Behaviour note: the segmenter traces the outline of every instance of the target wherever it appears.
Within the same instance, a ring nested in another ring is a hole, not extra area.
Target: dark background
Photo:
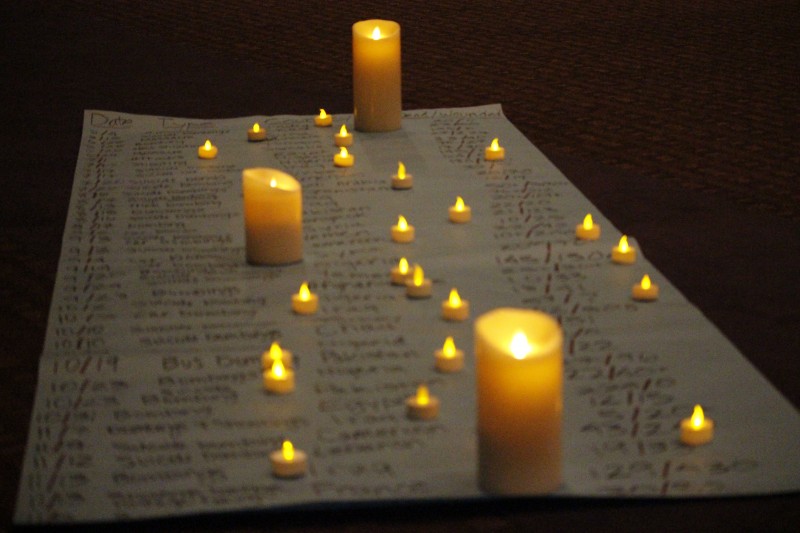
[[[364,18],[391,18],[402,25],[404,109],[501,103],[508,118],[568,176],[617,227],[636,238],[651,261],[740,348],[743,353],[796,407],[800,405],[800,326],[798,268],[800,261],[800,4],[796,1],[611,1],[541,0],[536,2],[384,1],[311,2],[178,0],[109,2],[79,0],[0,2],[0,96],[0,307],[0,528],[9,529],[35,389],[37,365],[43,342],[85,108],[198,118],[315,113],[320,106],[333,113],[351,111],[350,25]],[[441,503],[229,515],[125,525],[124,529],[332,531],[484,530],[794,530],[800,520],[800,497],[795,495],[697,500],[527,499],[479,503]]]

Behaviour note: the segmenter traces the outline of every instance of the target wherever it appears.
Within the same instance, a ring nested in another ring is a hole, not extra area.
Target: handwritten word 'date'
[[[111,117],[103,113],[92,112],[90,119],[91,126],[114,128],[125,128],[131,126],[133,121],[134,120],[120,116]]]

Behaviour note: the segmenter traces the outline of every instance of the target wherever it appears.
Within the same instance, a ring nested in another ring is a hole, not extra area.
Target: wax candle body
[[[361,131],[379,132],[396,130],[401,127],[401,45],[399,24],[392,21],[374,19],[356,22],[352,28],[354,112],[355,128]]]
[[[267,168],[251,168],[243,170],[242,179],[247,262],[253,264],[276,265],[292,263],[303,259],[302,214],[302,190],[300,184],[291,176],[278,170]]]
[[[290,444],[284,443],[281,449],[270,452],[270,462],[272,467],[273,475],[280,478],[297,478],[305,475],[308,468],[308,460],[307,455],[304,451],[296,449]]]
[[[495,494],[540,494],[558,490],[562,478],[562,452],[561,443],[563,371],[562,343],[563,335],[560,326],[552,317],[537,311],[506,308],[500,308],[480,316],[475,323],[475,341],[478,417],[479,461],[479,484],[482,490]],[[526,352],[512,349],[521,331],[530,346]]]
[[[348,132],[346,126],[342,125],[338,133],[334,134],[334,142],[336,146],[341,147],[348,147],[352,145],[353,141],[353,137],[352,133]]]
[[[259,142],[265,140],[267,134],[266,129],[262,128],[258,123],[254,123],[254,125],[247,131],[248,141],[253,142]]]

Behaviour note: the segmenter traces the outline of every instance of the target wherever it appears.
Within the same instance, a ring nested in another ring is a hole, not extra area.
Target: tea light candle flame
[[[693,428],[698,429],[702,427],[705,421],[704,413],[700,405],[695,405],[693,411],[691,418],[691,424]]]
[[[627,236],[623,235],[620,239],[618,246],[619,250],[623,253],[627,253],[629,249],[628,240]]]
[[[406,258],[404,257],[403,257],[399,260],[398,265],[398,272],[403,275],[407,275],[409,270],[409,264]]]
[[[512,338],[510,345],[510,350],[514,358],[520,360],[525,359],[532,351],[532,347],[523,331],[518,331]]]
[[[418,386],[416,396],[417,403],[421,406],[427,405],[430,401],[430,395],[429,390],[427,386],[423,384]]]
[[[346,136],[348,133],[346,126],[347,125],[342,124],[339,134],[342,136]]]
[[[651,286],[651,280],[647,274],[645,274],[642,279],[640,283],[641,287],[645,290],[649,290]],[[701,412],[701,417],[702,415],[702,410]]]
[[[493,151],[498,151],[499,149],[499,140],[498,138],[494,138],[491,143],[490,145],[490,149]]]
[[[258,123],[254,123],[252,129],[254,133],[256,133],[260,132],[260,126]]]
[[[288,440],[284,440],[282,446],[282,454],[283,458],[287,461],[293,461],[295,456],[293,444]]]
[[[462,302],[460,296],[455,288],[451,289],[451,290],[449,294],[449,302],[450,306],[455,307],[461,306]]]
[[[323,120],[327,118],[327,114],[325,110],[324,109],[320,109],[319,116],[319,118]]]
[[[274,361],[274,362],[272,367],[270,371],[272,375],[276,379],[285,379],[286,374],[285,367],[280,357]]]
[[[589,230],[593,229],[593,220],[591,214],[587,214],[584,219],[583,221],[583,225],[584,229]]]
[[[307,282],[303,282],[298,292],[299,298],[302,301],[306,301],[310,300],[310,291]]]
[[[346,147],[342,146],[344,147],[340,147],[340,154],[339,154],[342,158],[346,158],[349,154],[349,153]]]
[[[461,196],[457,196],[454,206],[454,209],[459,212],[464,211],[465,205],[463,198]]]
[[[445,357],[450,358],[455,357],[456,351],[456,347],[452,336],[448,336],[445,341],[442,348],[442,352]]]
[[[406,178],[406,169],[405,165],[401,162],[398,162],[398,169],[397,173],[398,179],[402,179],[401,180]]]
[[[269,349],[269,357],[273,362],[278,361],[283,361],[283,351],[277,342],[273,342]]]
[[[422,286],[424,282],[424,272],[421,266],[415,265],[413,272],[413,284],[418,287]]]
[[[398,218],[398,221],[397,226],[400,231],[405,231],[408,229],[408,225],[407,221],[404,216],[400,215]]]

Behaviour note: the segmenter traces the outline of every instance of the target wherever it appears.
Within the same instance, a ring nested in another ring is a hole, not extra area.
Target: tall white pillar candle
[[[353,60],[354,123],[357,130],[371,132],[393,131],[401,128],[401,45],[399,24],[393,21],[373,19],[356,22],[352,28]]]
[[[301,261],[303,257],[302,210],[302,189],[300,183],[291,176],[278,170],[269,168],[248,168],[243,171],[242,180],[247,261],[252,264],[279,265]]]
[[[479,459],[479,487],[487,493],[524,495],[550,493],[558,489],[562,479],[562,455],[561,436],[563,393],[563,333],[557,321],[545,313],[525,309],[499,308],[480,316],[475,323],[475,345],[477,384]]]

